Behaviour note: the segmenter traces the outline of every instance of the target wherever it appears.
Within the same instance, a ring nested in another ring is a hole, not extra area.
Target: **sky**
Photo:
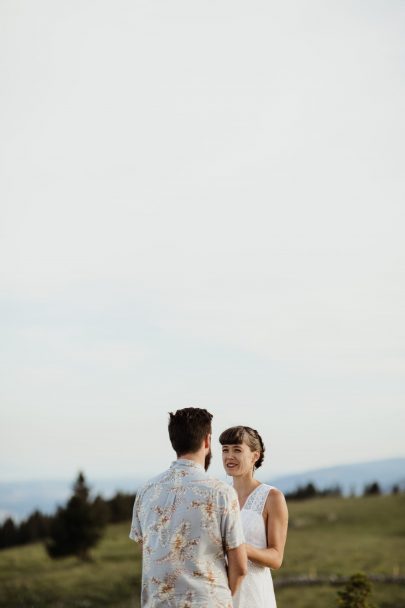
[[[405,337],[404,157],[405,147],[405,4],[399,1],[286,1],[163,0],[109,1],[0,0],[0,480],[73,479],[81,468],[89,478],[155,475],[175,459],[167,435],[168,412],[193,405],[213,412],[213,473],[222,477],[218,434],[229,426],[244,424],[259,429],[267,449],[262,479],[290,472],[404,455]]]

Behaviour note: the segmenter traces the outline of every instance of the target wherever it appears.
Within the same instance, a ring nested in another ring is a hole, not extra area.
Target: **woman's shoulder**
[[[268,492],[265,504],[264,510],[268,512],[271,510],[274,514],[275,511],[285,512],[287,508],[286,500],[284,495],[282,491],[276,487],[271,485],[266,484],[268,489]]]
[[[266,484],[261,484],[266,487],[267,495],[266,502],[266,506],[272,506],[270,505],[285,503],[285,497],[282,491],[276,487],[272,485]]]
[[[266,489],[267,492],[268,490],[268,495],[271,496],[284,496],[283,492],[276,487],[272,485],[268,484],[262,483],[263,491]]]

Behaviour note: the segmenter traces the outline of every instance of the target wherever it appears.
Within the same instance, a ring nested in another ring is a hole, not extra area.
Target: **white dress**
[[[258,565],[248,559],[248,572],[242,583],[240,588],[233,598],[233,604],[234,608],[276,608],[276,602],[272,578],[270,568]],[[241,516],[244,534],[246,543],[250,544],[258,548],[267,548],[267,542],[266,530],[262,513],[269,491],[274,487],[263,483],[252,491],[241,511]]]

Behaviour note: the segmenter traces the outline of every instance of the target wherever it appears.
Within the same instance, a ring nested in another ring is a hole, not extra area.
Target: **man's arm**
[[[267,516],[267,549],[257,549],[251,545],[247,545],[247,555],[250,560],[260,565],[268,567],[272,569],[280,569],[283,559],[286,540],[288,524],[288,510],[285,498],[281,491],[272,489],[266,501],[265,509]]]
[[[135,498],[133,509],[133,512],[131,526],[129,536],[130,539],[138,543],[142,544],[143,540],[142,529],[139,516],[140,502],[140,493],[138,492]]]
[[[243,579],[247,573],[247,557],[245,545],[242,544],[235,548],[227,550],[228,568],[228,581],[232,596],[236,593]]]
[[[228,564],[228,582],[232,595],[236,593],[244,577],[247,573],[247,558],[245,541],[243,532],[238,499],[236,492],[231,486],[224,486],[224,491],[220,496],[222,503],[219,508],[222,513],[221,529],[223,544],[227,558]]]

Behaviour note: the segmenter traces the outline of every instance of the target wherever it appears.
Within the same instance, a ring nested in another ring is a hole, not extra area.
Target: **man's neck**
[[[205,461],[205,456],[204,452],[200,451],[199,452],[193,453],[184,454],[180,456],[178,456],[177,460],[185,459],[188,460],[192,461],[204,467]]]

